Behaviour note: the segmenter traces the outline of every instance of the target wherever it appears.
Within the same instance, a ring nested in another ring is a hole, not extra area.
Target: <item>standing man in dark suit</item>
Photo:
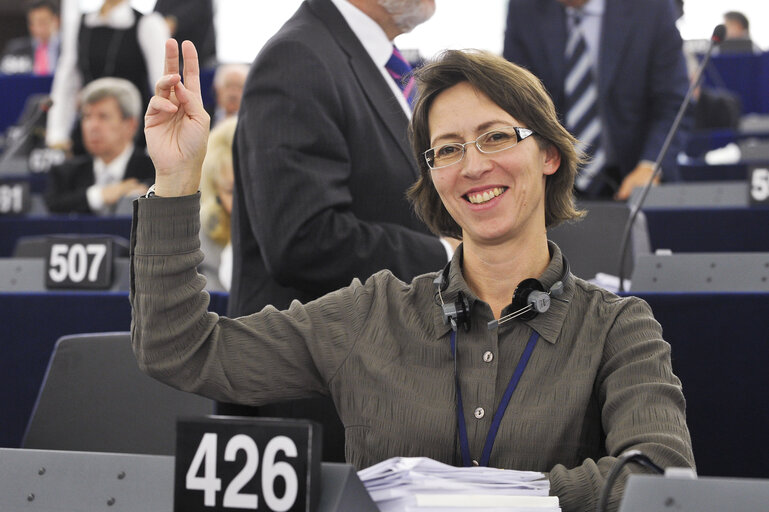
[[[29,36],[12,39],[6,45],[0,60],[0,73],[10,74],[19,73],[32,73],[38,75],[48,75],[53,74],[57,63],[60,51],[60,42],[59,29],[60,23],[58,5],[51,0],[29,0],[26,5],[27,25]]]
[[[78,156],[50,169],[45,199],[49,211],[54,213],[111,214],[118,202],[125,197],[133,198],[147,191],[147,183],[151,183],[154,178],[154,166],[143,150],[134,148],[133,140],[142,114],[142,101],[138,89],[128,80],[117,78],[102,78],[93,81],[82,90],[81,125],[83,142],[88,155]]]
[[[235,193],[232,224],[234,263],[229,313],[236,316],[256,312],[269,304],[285,309],[295,299],[305,302],[385,268],[404,280],[446,264],[452,245],[431,235],[410,209],[405,193],[419,175],[408,144],[407,127],[410,114],[408,81],[399,83],[393,78],[405,71],[392,69],[400,60],[391,40],[430,18],[435,8],[433,0],[307,0],[261,51],[254,62],[246,83],[235,142]],[[331,402],[326,398],[322,407],[307,400],[285,407],[262,409],[261,415],[311,417],[324,423],[324,459],[343,461],[344,432]],[[220,407],[221,412],[242,413],[242,408]]]
[[[584,166],[576,183],[577,192],[589,198],[612,197],[626,199],[635,187],[644,185],[651,176],[652,168],[687,90],[688,82],[680,35],[675,25],[675,8],[670,0],[510,0],[504,50],[504,57],[534,72],[545,84],[566,127],[585,144],[584,148],[594,160]],[[660,167],[665,180],[677,180],[676,156],[681,148],[683,133],[679,132]],[[574,41],[579,30],[584,37],[584,51],[574,51],[582,46]],[[585,58],[582,77],[574,65],[581,55]],[[588,79],[592,84],[579,80],[569,83],[569,76]]]

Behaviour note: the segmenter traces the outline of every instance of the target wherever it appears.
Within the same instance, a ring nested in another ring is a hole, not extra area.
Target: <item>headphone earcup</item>
[[[514,293],[511,308],[512,311],[519,311],[529,306],[529,296],[533,291],[544,292],[546,288],[536,279],[530,278],[520,282]],[[533,318],[539,313],[533,309],[520,315],[518,318],[522,320],[528,320]]]

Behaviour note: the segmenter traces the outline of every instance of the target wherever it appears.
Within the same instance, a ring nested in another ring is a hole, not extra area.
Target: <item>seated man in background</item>
[[[6,45],[0,60],[0,73],[10,74],[19,73],[33,73],[37,75],[52,75],[58,60],[60,43],[59,32],[59,17],[57,4],[50,0],[29,0],[26,5],[27,24],[29,36],[12,39]]]
[[[213,126],[237,114],[239,109],[243,93],[245,83],[249,68],[248,64],[238,63],[219,65],[214,73],[213,84],[216,102],[214,111],[210,112]]]
[[[729,11],[724,14],[724,24],[726,28],[726,37],[719,47],[720,53],[760,53],[761,50],[752,42],[749,29],[749,20],[744,14],[738,11]]]
[[[142,112],[141,96],[135,86],[127,80],[118,78],[102,78],[92,82],[83,90],[81,103],[82,135],[87,155],[76,157],[50,169],[45,199],[48,210],[53,213],[85,213],[112,214],[116,204],[124,197],[135,197],[146,192],[154,177],[154,169],[150,158],[140,149],[136,149],[133,142]]]

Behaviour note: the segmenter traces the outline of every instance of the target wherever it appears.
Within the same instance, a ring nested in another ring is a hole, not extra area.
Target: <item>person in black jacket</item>
[[[81,111],[82,121],[82,136],[87,155],[73,158],[50,170],[48,186],[45,197],[47,207],[51,213],[88,213],[109,214],[123,197],[134,197],[145,192],[154,175],[154,168],[150,159],[143,151],[135,149],[133,141],[142,111],[141,97],[135,86],[125,79],[113,78],[102,78],[92,82],[83,90]]]
[[[228,314],[237,316],[254,313],[269,303],[284,309],[295,299],[305,302],[385,268],[404,281],[447,264],[451,242],[442,243],[415,215],[404,194],[420,175],[408,144],[407,132],[410,109],[405,88],[386,67],[397,58],[391,40],[429,18],[435,6],[430,0],[380,1],[307,0],[259,53],[246,81],[235,138],[234,197],[232,223],[233,275]],[[344,461],[344,431],[331,401],[326,398],[262,407],[260,415],[311,418],[324,423],[324,460]],[[253,414],[245,407],[220,405],[220,414]]]

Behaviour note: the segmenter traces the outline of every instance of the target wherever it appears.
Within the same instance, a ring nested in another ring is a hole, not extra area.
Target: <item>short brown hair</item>
[[[407,193],[417,213],[435,235],[461,238],[461,229],[445,208],[432,182],[430,171],[423,154],[430,146],[430,139],[428,114],[433,102],[439,93],[459,83],[466,82],[489,97],[496,104],[534,132],[541,148],[555,146],[562,156],[558,171],[546,177],[545,192],[545,223],[548,228],[564,221],[581,217],[585,214],[577,210],[574,205],[573,186],[581,158],[575,148],[576,139],[559,123],[552,100],[538,78],[528,71],[500,57],[484,51],[472,50],[449,50],[442,53],[434,60],[415,72],[419,94],[415,104],[410,129],[412,146],[420,171],[420,177]]]

